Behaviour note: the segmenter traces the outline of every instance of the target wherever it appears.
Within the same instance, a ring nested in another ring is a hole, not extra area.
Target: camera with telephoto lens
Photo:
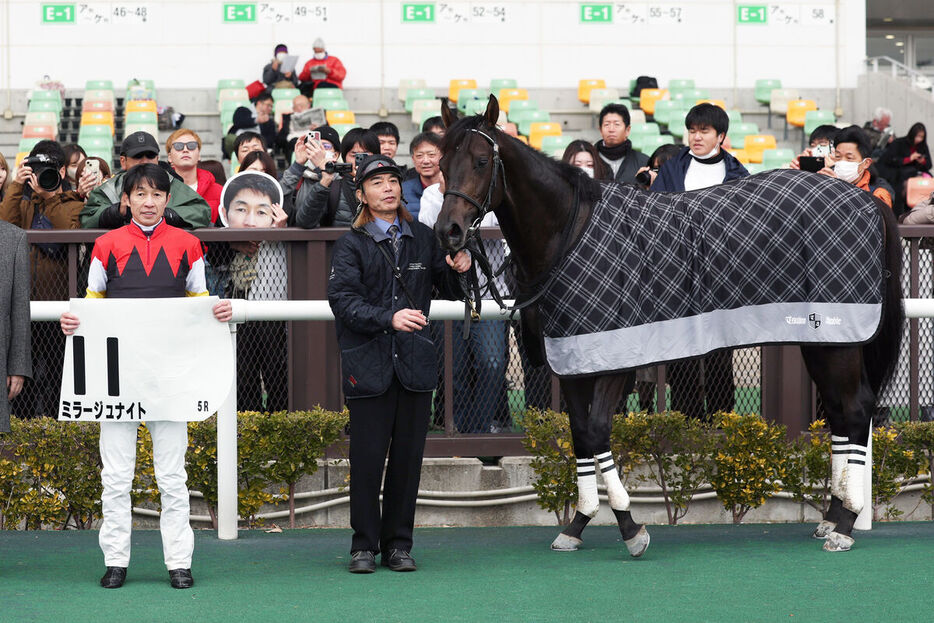
[[[345,163],[327,162],[324,169],[326,173],[333,175],[335,174],[348,175],[353,171],[353,164]]]
[[[61,185],[62,181],[59,171],[62,165],[52,158],[45,154],[38,154],[23,159],[21,165],[30,168],[35,176],[40,188],[48,192],[55,190]]]
[[[646,186],[650,186],[652,182],[651,173],[653,172],[657,174],[658,169],[650,169],[639,173],[635,176],[635,180],[639,185]]]

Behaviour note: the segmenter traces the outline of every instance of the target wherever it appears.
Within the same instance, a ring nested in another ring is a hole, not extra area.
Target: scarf
[[[620,144],[614,147],[609,147],[605,145],[603,140],[598,141],[595,146],[600,154],[609,160],[616,161],[624,158],[631,152],[631,141],[627,139]]]

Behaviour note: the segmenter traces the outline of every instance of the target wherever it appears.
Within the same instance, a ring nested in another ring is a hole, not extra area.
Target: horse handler
[[[443,253],[430,228],[414,220],[402,203],[401,171],[390,158],[375,154],[358,163],[355,190],[359,206],[352,230],[336,242],[328,286],[328,299],[336,319],[336,329],[341,351],[342,383],[350,414],[351,525],[353,529],[350,573],[371,573],[376,570],[375,555],[381,553],[381,564],[395,571],[416,571],[416,564],[410,554],[420,473],[430,415],[431,394],[437,382],[437,353],[425,327],[434,288],[447,298],[456,299],[460,292],[456,273],[470,269],[470,255],[461,251],[453,259]],[[379,505],[380,486],[388,450],[388,462],[381,517]]]
[[[93,298],[165,298],[207,295],[201,243],[193,235],[167,224],[163,217],[169,198],[170,178],[164,170],[153,164],[141,164],[127,171],[123,187],[132,216],[131,222],[98,238],[94,245],[88,279],[87,296]],[[191,567],[194,539],[191,527],[185,458],[188,444],[187,421],[147,421],[146,426],[152,436],[155,474],[160,493],[161,510],[160,523],[165,561],[172,588],[185,589],[193,585]],[[106,571],[100,582],[104,588],[120,588],[125,581],[130,555],[132,518],[130,492],[135,470],[138,421],[100,422],[100,440],[103,522],[98,539],[105,558]],[[73,335],[81,323],[76,315],[66,311],[59,320],[65,335]],[[232,314],[229,300],[214,304],[213,313],[218,322],[228,322]]]

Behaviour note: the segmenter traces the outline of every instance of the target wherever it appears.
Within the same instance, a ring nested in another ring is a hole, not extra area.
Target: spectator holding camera
[[[893,206],[893,193],[890,186],[883,179],[878,177],[871,169],[873,162],[871,157],[872,149],[866,133],[856,125],[852,125],[838,131],[834,138],[833,152],[826,160],[826,166],[818,171],[819,174],[840,179],[854,185],[884,201],[889,207]]]
[[[120,162],[122,171],[91,191],[80,215],[81,227],[86,228],[97,228],[114,229],[129,223],[131,216],[128,197],[123,191],[123,181],[127,171],[139,164],[159,164],[158,159],[160,148],[154,137],[146,132],[135,132],[126,137],[121,145]],[[189,229],[209,227],[211,223],[211,208],[201,196],[178,177],[170,175],[171,185],[168,201],[165,211],[166,222],[173,226]]]
[[[926,127],[921,123],[915,123],[910,128],[907,135],[896,139],[886,148],[881,157],[881,165],[885,176],[896,190],[899,208],[903,211],[905,207],[906,183],[908,179],[921,175],[929,175],[932,168],[931,155],[926,140]]]
[[[0,206],[0,218],[22,229],[41,230],[63,230],[76,229],[83,202],[76,192],[64,189],[67,161],[62,147],[56,141],[44,140],[37,143],[18,169]],[[64,339],[51,323],[33,323],[32,328],[33,382],[27,385],[12,410],[22,416],[43,415],[53,417],[58,414],[58,402],[61,380],[61,363],[64,351]],[[59,243],[34,243],[30,247],[31,300],[64,300],[69,297],[67,271],[67,245]]]
[[[308,229],[323,226],[334,226],[347,227],[351,225],[358,203],[355,193],[356,187],[353,180],[357,164],[357,156],[380,154],[380,145],[377,137],[373,132],[360,128],[354,128],[347,132],[341,143],[341,157],[343,164],[333,162],[324,162],[324,167],[319,166],[325,157],[325,149],[315,141],[305,145],[309,149],[308,158],[316,166],[314,173],[321,177],[312,187],[310,200],[295,205],[296,225]]]
[[[290,213],[290,220],[295,221],[295,215],[300,211],[308,217],[310,213],[316,183],[320,181],[328,162],[336,162],[340,148],[339,134],[332,127],[325,125],[298,139],[294,145],[294,162],[288,167],[279,180],[284,194],[284,204]],[[312,228],[318,226],[313,224]]]

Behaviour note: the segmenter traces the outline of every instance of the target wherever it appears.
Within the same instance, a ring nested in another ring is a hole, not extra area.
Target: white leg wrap
[[[844,508],[858,514],[864,506],[864,483],[867,455],[867,447],[856,444],[842,443],[838,437],[832,437],[832,468],[833,476],[832,493],[842,500]]]
[[[591,518],[597,514],[599,507],[599,501],[596,478],[594,458],[588,459],[577,459],[578,485],[578,497],[577,511]]]
[[[603,480],[606,486],[610,505],[612,509],[622,511],[629,510],[630,506],[630,498],[621,482],[610,452],[606,452],[595,457],[597,461],[597,469],[601,472]]]

